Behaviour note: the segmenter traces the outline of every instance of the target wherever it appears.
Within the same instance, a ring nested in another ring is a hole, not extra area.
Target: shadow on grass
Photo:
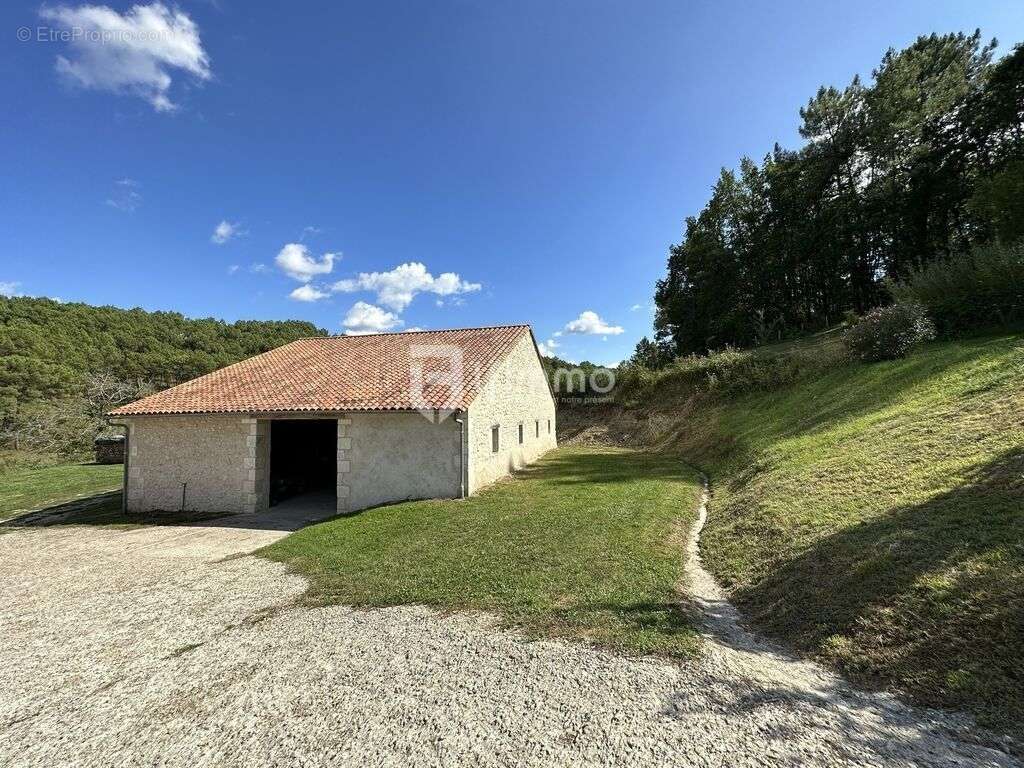
[[[571,453],[561,453],[555,456],[547,456],[541,463],[518,470],[515,477],[545,481],[556,485],[597,484],[619,484],[636,483],[639,476],[646,481],[693,481],[693,474],[677,455],[660,452],[639,452],[613,449],[596,459],[594,453],[586,453],[585,460]]]
[[[926,704],[971,709],[986,723],[1024,735],[1024,451],[1018,447],[977,468],[968,483],[916,505],[903,507],[819,540],[793,558],[776,563],[762,580],[733,592],[736,601],[758,627],[813,654],[823,655],[861,685],[895,684]]]
[[[188,525],[224,517],[223,513],[171,512],[125,513],[122,509],[122,491],[113,491],[57,504],[19,515],[0,523],[0,528],[10,529],[25,528],[40,528],[60,526],[103,526],[127,528],[162,525]]]
[[[58,526],[103,526],[129,529],[150,526],[178,526],[226,528],[248,530],[293,532],[310,525],[338,517],[334,494],[309,493],[293,497],[268,509],[252,513],[232,513],[221,511],[170,511],[122,512],[122,494],[119,490],[50,505],[0,522],[0,532],[20,528],[38,528]],[[367,510],[360,510],[343,516],[351,516]]]

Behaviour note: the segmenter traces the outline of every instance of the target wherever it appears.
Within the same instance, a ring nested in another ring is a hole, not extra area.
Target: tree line
[[[802,147],[791,151],[777,145],[759,163],[743,157],[737,170],[723,169],[703,210],[686,219],[683,241],[670,248],[667,273],[656,285],[655,340],[641,340],[633,361],[653,368],[677,356],[734,346],[745,347],[775,341],[834,325],[849,312],[860,314],[887,301],[886,282],[897,281],[928,264],[988,242],[1012,243],[1024,235],[1024,43],[994,62],[995,41],[983,43],[980,33],[922,36],[906,49],[887,51],[867,84],[857,76],[845,87],[822,86],[800,111]]]
[[[105,410],[155,390],[165,388],[303,337],[326,335],[326,331],[304,321],[241,321],[230,323],[210,318],[193,320],[175,312],[148,312],[144,310],[59,302],[44,298],[0,297],[0,446],[68,453],[84,450],[102,427]]]

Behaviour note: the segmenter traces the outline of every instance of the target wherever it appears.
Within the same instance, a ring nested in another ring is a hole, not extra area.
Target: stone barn
[[[111,411],[110,420],[126,430],[125,502],[128,511],[187,511],[253,513],[295,496],[331,497],[339,513],[391,502],[425,498],[455,498],[467,495],[533,461],[556,445],[555,403],[529,326],[510,326],[301,339]]]

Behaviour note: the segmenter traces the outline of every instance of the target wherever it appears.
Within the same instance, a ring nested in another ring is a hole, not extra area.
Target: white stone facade
[[[164,511],[193,510],[238,513],[251,511],[251,499],[263,485],[257,478],[256,470],[261,448],[258,425],[238,415],[169,416],[135,417],[130,422],[128,457],[128,489],[127,504],[129,511]]]
[[[468,465],[467,492],[471,494],[483,487],[536,460],[557,445],[555,404],[531,335],[526,333],[488,378],[468,409]],[[495,425],[499,428],[498,452],[492,450],[492,429]],[[523,425],[523,442],[519,442],[519,425]]]
[[[273,415],[256,414],[136,416],[123,419],[128,427],[127,507],[131,511],[190,511],[249,513],[265,510],[269,504],[272,418],[337,418],[337,512],[348,512],[397,501],[426,498],[452,498],[471,493],[533,461],[556,446],[555,406],[530,334],[525,334],[516,346],[491,372],[467,413],[426,415],[416,412],[373,412]],[[492,451],[491,427],[499,426],[500,446]],[[519,441],[519,426],[523,428],[523,441]]]
[[[387,503],[411,499],[458,497],[460,489],[459,426],[451,416],[437,423],[418,413],[358,413],[351,416],[351,440],[347,454],[350,492],[347,509],[356,510]]]

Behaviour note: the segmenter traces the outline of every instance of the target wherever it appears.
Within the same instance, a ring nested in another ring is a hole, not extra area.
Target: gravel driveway
[[[487,615],[439,615],[418,607],[363,611],[339,607],[308,609],[293,606],[305,583],[276,563],[244,554],[285,535],[289,522],[253,519],[186,527],[153,527],[128,531],[75,527],[20,530],[0,535],[0,765],[292,766],[297,765],[779,765],[1018,766],[1008,755],[974,743],[968,726],[951,717],[909,709],[884,697],[859,695],[814,666],[772,653],[734,626],[734,617],[695,564],[690,577],[711,618],[704,656],[688,665],[629,659],[559,642],[529,642],[496,629]]]

